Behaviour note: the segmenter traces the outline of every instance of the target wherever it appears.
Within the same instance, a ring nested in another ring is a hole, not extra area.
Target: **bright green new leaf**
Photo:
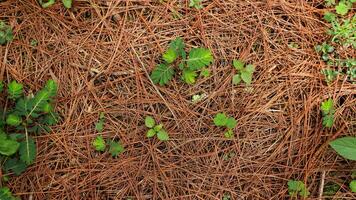
[[[184,50],[184,48],[185,46],[183,41],[182,38],[178,37],[174,40],[170,42],[169,48],[174,50],[176,54],[181,56],[184,59],[186,59],[186,54]]]
[[[232,82],[235,86],[236,85],[240,83],[241,82],[241,78],[240,74],[235,74],[233,77]]]
[[[150,116],[146,116],[145,119],[145,126],[149,128],[153,128],[155,125],[155,120]]]
[[[334,120],[334,115],[330,114],[323,116],[323,121],[322,123],[324,127],[331,128],[333,126]]]
[[[47,102],[43,105],[42,110],[43,112],[48,113],[52,112],[53,110],[53,106],[48,102]]]
[[[17,159],[17,158],[7,159],[4,165],[4,169],[8,174],[11,170],[17,176],[21,174],[26,170],[27,166],[23,161]]]
[[[226,121],[226,122],[225,126],[230,129],[232,129],[236,127],[237,122],[233,117],[229,117]]]
[[[328,100],[322,102],[321,105],[321,109],[323,114],[326,115],[330,113],[332,113],[333,109],[333,99],[329,98]]]
[[[239,71],[244,69],[244,67],[245,63],[243,61],[239,60],[233,60],[233,65],[235,68],[235,69]]]
[[[161,141],[165,141],[169,140],[169,137],[167,132],[163,129],[161,129],[161,130],[157,132],[157,138]]]
[[[324,19],[328,22],[332,22],[336,20],[336,15],[334,13],[330,12],[326,12],[324,15]]]
[[[20,143],[19,152],[21,161],[25,162],[28,165],[32,164],[34,162],[36,155],[37,152],[36,149],[35,141],[31,138],[28,138],[27,142],[26,140]]]
[[[51,80],[48,80],[46,84],[44,89],[47,90],[49,97],[53,97],[57,95],[58,86],[56,82],[55,81],[50,79]]]
[[[214,118],[214,120],[213,121],[216,126],[225,126],[227,124],[228,118],[225,114],[226,113],[218,113]]]
[[[153,129],[157,132],[163,128],[163,124],[161,124],[154,126],[154,128]]]
[[[150,138],[156,135],[156,131],[153,129],[149,129],[147,133],[146,134],[147,137]]]
[[[9,98],[14,100],[15,99],[19,98],[23,93],[23,85],[19,83],[18,84],[16,80],[14,80],[9,84],[8,85],[8,90]]]
[[[160,64],[156,66],[156,67],[152,72],[150,78],[152,79],[153,83],[158,84],[162,86],[166,84],[173,78],[174,72],[173,68],[165,64]]]
[[[203,0],[190,0],[189,7],[193,7],[197,9],[202,9],[203,7],[201,3]]]
[[[5,187],[1,187],[3,188],[0,188],[0,200],[19,200],[18,198],[14,197],[9,188]]]
[[[72,0],[62,0],[62,2],[65,8],[70,9],[72,6]]]
[[[203,68],[201,71],[200,75],[206,78],[210,76],[210,70],[206,68]]]
[[[224,133],[225,138],[230,139],[232,139],[234,136],[234,134],[232,130],[230,128],[228,131]]]
[[[20,144],[15,140],[7,138],[6,134],[4,133],[0,133],[0,155],[10,156],[16,153],[19,148]]]
[[[106,143],[102,136],[97,136],[94,140],[92,144],[94,147],[96,151],[105,151],[106,145]]]
[[[335,7],[336,11],[336,13],[342,15],[346,15],[351,7],[353,5],[348,2],[344,1],[340,1],[338,5]]]
[[[349,185],[350,188],[353,193],[356,193],[356,180],[352,180]]]
[[[213,62],[213,58],[212,54],[210,50],[206,48],[193,48],[189,53],[189,58],[187,61],[188,68],[193,71],[198,70],[209,65]]]
[[[124,150],[125,150],[123,145],[119,142],[115,142],[114,141],[110,142],[110,144],[109,153],[114,157],[118,156],[119,154],[124,152]]]
[[[163,56],[163,60],[165,60],[168,64],[172,63],[176,60],[177,56],[177,54],[174,49],[170,48],[163,54],[162,58]]]
[[[298,194],[298,192],[301,197],[308,197],[310,193],[302,181],[289,180],[288,183],[288,187],[289,195],[292,197],[296,197]]]
[[[250,85],[252,81],[252,73],[251,73],[247,71],[241,71],[241,79],[247,84],[245,85]]]
[[[356,137],[352,137],[349,136],[345,137],[339,138],[330,142],[330,145],[338,154],[347,159],[354,160],[356,160]]]
[[[187,83],[190,84],[191,84],[195,83],[196,79],[197,75],[198,76],[196,72],[188,69],[184,69],[182,75],[183,80]]]
[[[16,126],[20,125],[22,121],[20,117],[14,114],[9,114],[6,119],[6,123],[11,126]]]

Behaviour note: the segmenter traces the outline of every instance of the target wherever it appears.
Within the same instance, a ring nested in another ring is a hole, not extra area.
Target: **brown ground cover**
[[[56,108],[63,118],[58,126],[53,127],[50,134],[37,136],[38,155],[35,163],[22,175],[11,179],[9,186],[15,194],[25,199],[125,199],[129,197],[136,199],[221,199],[224,193],[231,194],[232,199],[288,199],[287,182],[290,178],[305,181],[311,193],[311,198],[319,198],[320,186],[331,181],[344,185],[335,196],[345,199],[356,199],[355,195],[348,192],[346,181],[355,164],[338,157],[327,145],[328,141],[339,136],[356,134],[356,86],[341,79],[328,87],[319,71],[325,66],[314,50],[314,46],[329,37],[324,33],[328,25],[321,18],[324,8],[321,0],[255,0],[251,1],[227,0],[214,0],[206,1],[202,10],[189,8],[188,1],[173,0],[162,3],[158,1],[89,1],[77,0],[73,9],[67,10],[59,3],[48,9],[43,9],[33,0],[9,0],[0,3],[0,17],[9,21],[14,30],[15,40],[8,45],[0,47],[0,79],[8,80],[15,79],[27,86],[27,91],[37,91],[50,77],[59,83],[59,95]],[[212,75],[207,78],[200,78],[194,86],[183,83],[177,75],[167,87],[153,86],[147,76],[159,61],[169,42],[177,36],[183,37],[188,49],[197,46],[204,46],[212,50],[215,61],[211,67]],[[116,159],[107,154],[96,153],[90,144],[97,134],[94,127],[100,112],[106,113],[106,121],[103,138],[117,138],[125,145],[126,151]],[[231,81],[234,71],[230,62],[234,59],[242,59],[257,66],[251,91],[246,91],[244,85],[232,86]],[[145,138],[144,118],[147,114],[165,124],[171,138],[167,143]],[[214,114],[224,111],[238,120],[233,141],[223,138],[223,130],[215,126],[212,121]],[[331,96],[338,102],[334,129],[322,129],[320,102]],[[191,101],[192,95],[205,93],[208,97],[194,105]],[[39,42],[35,48],[30,45],[31,38]],[[227,160],[223,157],[231,152],[236,155]],[[290,48],[291,43],[298,44],[298,48]]]

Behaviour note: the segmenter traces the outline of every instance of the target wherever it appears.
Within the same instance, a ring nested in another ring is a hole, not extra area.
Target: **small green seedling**
[[[338,154],[347,159],[352,160],[356,160],[356,137],[346,136],[348,137],[337,138],[339,139],[334,140],[328,144],[338,153]]]
[[[166,141],[169,140],[169,136],[165,129],[163,128],[163,124],[161,124],[157,125],[154,119],[150,116],[146,116],[145,121],[145,125],[147,128],[151,128],[147,131],[146,135],[148,138],[155,137],[153,136],[157,135],[157,138],[162,141]]]
[[[290,196],[293,197],[297,197],[298,195],[304,198],[308,197],[310,194],[310,193],[302,181],[290,180],[288,182],[288,191]]]
[[[331,22],[332,27],[329,31],[328,29],[328,34],[332,35],[333,36],[331,41],[334,42],[338,43],[343,46],[346,47],[351,46],[356,49],[356,33],[355,35],[356,29],[356,13],[352,18],[346,19],[341,22],[339,20],[335,20]]]
[[[224,193],[222,200],[231,200],[231,195],[228,193]]]
[[[3,169],[7,173],[13,172],[15,175],[19,175],[24,172],[29,165],[33,164],[37,153],[35,140],[31,136],[30,134],[37,135],[43,132],[49,132],[50,130],[49,126],[55,125],[59,119],[59,115],[54,112],[54,98],[57,93],[57,85],[53,80],[49,80],[44,87],[34,95],[32,94],[25,97],[23,90],[23,85],[15,81],[13,81],[7,85],[7,98],[10,100],[8,105],[13,108],[7,108],[8,112],[0,114],[0,163]],[[1,82],[0,93],[3,89],[3,83]]]
[[[338,4],[335,8],[337,14],[342,15],[346,15],[348,12],[352,7],[352,3],[356,1],[354,0],[340,0]]]
[[[250,85],[252,81],[252,77],[255,70],[255,69],[254,65],[250,64],[248,64],[245,68],[245,64],[243,61],[239,60],[233,60],[233,65],[236,70],[237,70],[237,74],[234,75],[232,81],[233,84],[235,85],[239,84],[242,79],[246,84],[248,86]]]
[[[109,140],[106,142],[103,138],[102,136],[98,136],[93,140],[92,144],[95,150],[101,152],[108,150],[108,152],[113,156],[111,157],[116,157],[120,154],[124,152],[125,150],[124,146],[122,145],[120,141],[113,141]]]
[[[105,151],[106,147],[106,143],[102,136],[100,136],[102,135],[98,136],[94,139],[93,144],[94,147],[96,151],[101,151],[101,152]]]
[[[197,9],[202,9],[203,8],[202,3],[203,0],[190,0],[189,7],[193,7]]]
[[[226,127],[227,129],[227,130],[224,134],[225,137],[229,139],[232,139],[234,136],[233,130],[236,126],[237,125],[237,121],[232,117],[227,117],[225,113],[218,113],[214,118],[214,120],[213,121],[216,126],[221,127]]]
[[[39,2],[43,9],[44,8],[48,8],[55,4],[55,0],[39,0]],[[73,0],[62,0],[62,3],[64,7],[68,9],[72,7]]]
[[[206,67],[210,65],[213,61],[213,57],[211,51],[205,48],[193,48],[189,53],[189,57],[188,59],[185,51],[184,50],[185,45],[182,39],[178,37],[170,43],[168,50],[163,54],[162,59],[165,61],[162,63],[157,65],[150,75],[151,80],[156,84],[158,84],[162,86],[167,84],[173,77],[175,73],[173,63],[180,58],[180,61],[178,65],[182,75],[181,77],[183,81],[189,84],[195,83],[198,76],[198,72],[200,71],[201,76],[205,77],[209,76],[210,72]]]
[[[13,40],[13,32],[11,27],[9,26],[4,22],[0,20],[0,45],[3,45]]]
[[[324,127],[331,128],[333,126],[334,120],[334,116],[335,110],[333,105],[333,101],[330,97],[328,100],[322,102],[321,105],[321,109],[323,117],[323,123],[322,123]]]
[[[349,186],[351,190],[351,192],[356,193],[356,180],[352,180],[349,185]]]
[[[105,118],[104,113],[101,112],[99,116],[99,121],[95,124],[95,128],[98,132],[102,132],[104,128],[104,124]]]

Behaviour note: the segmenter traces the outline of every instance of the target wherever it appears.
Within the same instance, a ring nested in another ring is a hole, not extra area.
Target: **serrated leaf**
[[[145,126],[149,128],[153,128],[155,125],[155,120],[150,116],[146,116],[145,119]]]
[[[324,17],[323,17],[327,22],[331,22],[335,21],[336,17],[336,15],[334,13],[330,12],[326,12],[325,14],[324,12]]]
[[[332,114],[328,114],[328,115],[323,116],[323,121],[322,123],[324,127],[331,128],[333,126],[334,120],[334,116]]]
[[[335,7],[336,11],[336,13],[342,15],[346,15],[351,7],[350,3],[342,1],[340,1],[338,5]]]
[[[323,114],[326,115],[332,112],[333,108],[333,99],[329,98],[328,100],[324,101],[321,103],[321,107],[320,107],[322,111]]]
[[[347,159],[354,160],[356,160],[356,137],[352,137],[348,136],[347,137],[339,138],[329,143],[329,144],[338,154]]]
[[[204,67],[201,71],[200,75],[206,78],[210,76],[210,70],[205,68]]]
[[[193,71],[198,70],[209,65],[213,62],[213,58],[212,54],[210,50],[205,48],[193,48],[189,53],[189,58],[187,61],[188,68]]]
[[[49,95],[49,97],[53,97],[56,96],[58,88],[58,87],[57,83],[53,80],[49,79],[51,80],[48,80],[46,84],[44,89],[47,90],[47,91]]]
[[[241,82],[241,78],[240,74],[237,74],[233,76],[232,83],[235,85],[239,84]]]
[[[213,121],[216,126],[225,126],[227,122],[228,118],[225,113],[219,113],[215,116]]]
[[[25,171],[27,167],[26,163],[22,162],[23,161],[16,159],[18,158],[11,158],[13,159],[8,159],[4,164],[4,169],[8,174],[11,170],[17,176],[21,174]]]
[[[185,46],[183,41],[182,38],[178,37],[172,41],[171,42],[169,46],[169,48],[174,50],[176,54],[181,56],[184,59],[186,59],[186,54],[184,50],[184,48]]]
[[[187,83],[190,84],[191,84],[195,83],[196,79],[197,75],[198,76],[196,72],[188,69],[184,69],[182,75],[183,80]]]
[[[10,156],[16,153],[19,148],[20,144],[17,141],[7,137],[5,133],[0,133],[0,153],[1,155]]]
[[[11,126],[19,126],[21,124],[22,120],[18,115],[13,114],[9,114],[6,119],[6,124],[10,125]]]
[[[153,137],[156,133],[157,132],[153,129],[149,129],[147,133],[146,134],[147,137],[149,138]]]
[[[160,64],[156,66],[156,67],[152,72],[150,78],[152,79],[153,83],[158,84],[162,86],[168,83],[172,78],[174,74],[174,69],[169,66],[164,64]]]
[[[123,145],[119,142],[110,142],[110,144],[109,153],[114,157],[118,156],[119,154],[124,152],[124,150],[125,150]]]
[[[72,0],[62,0],[62,2],[65,8],[70,9],[72,6]]]
[[[246,71],[241,71],[241,79],[247,84],[245,85],[250,85],[252,81],[252,74],[250,72]]]
[[[102,136],[97,136],[94,140],[92,144],[94,147],[96,151],[105,151],[106,145],[106,143]]]
[[[239,60],[233,60],[233,65],[235,68],[235,69],[239,71],[244,69],[244,67],[245,63],[243,61]]]
[[[237,122],[233,117],[229,117],[226,121],[226,125],[225,126],[230,129],[232,129],[236,127]]]
[[[349,185],[349,186],[351,190],[351,192],[356,193],[356,180],[352,180]]]
[[[157,138],[161,141],[165,141],[169,140],[169,138],[168,134],[165,130],[161,129],[161,130],[157,132]]]
[[[20,159],[28,165],[32,164],[34,162],[36,155],[37,152],[35,142],[32,138],[29,137],[27,141],[26,140],[20,143],[19,151],[20,157]]]
[[[16,80],[14,80],[9,84],[8,85],[8,89],[7,91],[9,95],[9,98],[14,100],[20,97],[23,93],[23,85],[19,83],[18,84]]]
[[[169,64],[174,62],[176,60],[177,56],[177,54],[174,49],[170,48],[162,55],[164,56],[162,56],[164,61],[165,61]]]

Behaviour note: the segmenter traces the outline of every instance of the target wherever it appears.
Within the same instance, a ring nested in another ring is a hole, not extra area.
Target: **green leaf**
[[[210,50],[205,48],[193,48],[189,53],[189,59],[187,60],[187,64],[189,69],[195,71],[193,70],[198,70],[209,65],[213,62],[213,58],[212,54]]]
[[[8,125],[13,126],[18,126],[20,125],[22,121],[20,117],[14,114],[9,114],[7,117],[6,122]]]
[[[36,155],[36,147],[35,142],[32,138],[28,138],[27,142],[26,140],[20,143],[19,151],[20,157],[20,159],[28,165],[32,164],[34,162]]]
[[[236,127],[237,122],[233,117],[229,117],[226,121],[226,127],[230,129],[232,129]]]
[[[101,119],[96,123],[95,124],[95,128],[98,132],[102,132],[104,128],[104,121],[105,120]]]
[[[94,147],[96,151],[105,151],[106,145],[106,143],[102,136],[97,136],[94,140],[92,144]]]
[[[214,120],[213,121],[216,126],[225,126],[227,124],[228,118],[225,114],[226,113],[218,113],[214,118]]]
[[[248,64],[245,69],[245,71],[249,72],[251,75],[254,73],[255,69],[254,65],[250,64]]]
[[[251,73],[247,71],[241,71],[241,79],[247,84],[245,85],[250,85],[252,81],[252,73]]]
[[[167,132],[163,129],[161,129],[161,130],[157,132],[157,138],[161,141],[165,141],[169,140],[169,137]]]
[[[232,139],[234,136],[234,134],[232,130],[230,128],[228,131],[224,133],[225,138],[230,139]]]
[[[3,90],[4,85],[2,81],[0,81],[0,92],[4,91]]]
[[[196,72],[188,69],[184,69],[182,74],[182,78],[186,83],[191,84],[195,83],[196,79],[197,75],[198,76]]]
[[[334,120],[334,116],[332,114],[328,114],[328,115],[323,116],[323,121],[322,123],[324,127],[331,128],[333,126]]]
[[[356,193],[356,180],[352,180],[349,185],[350,188],[353,193]]]
[[[112,142],[114,141],[110,142],[110,144],[109,153],[114,157],[118,156],[119,154],[124,152],[124,150],[125,150],[123,145],[119,142]]]
[[[336,11],[336,13],[342,15],[346,15],[351,7],[352,5],[349,3],[344,1],[340,1],[338,5],[335,7]]]
[[[70,9],[72,6],[72,0],[62,0],[62,2],[65,8]]]
[[[338,154],[347,159],[354,160],[356,160],[356,137],[352,137],[349,136],[340,138],[334,140],[328,144],[338,153]]]
[[[169,64],[174,62],[176,60],[177,56],[177,54],[174,49],[170,48],[162,55],[164,56],[162,56],[164,61],[165,61]]]
[[[289,195],[292,197],[296,197],[298,193],[302,197],[308,197],[310,193],[309,193],[308,189],[307,189],[302,181],[289,180],[288,183],[288,187]]]
[[[44,89],[48,92],[49,97],[55,97],[57,94],[58,87],[57,83],[53,80],[49,79],[51,80],[48,80],[46,84]]]
[[[145,119],[145,126],[149,128],[153,128],[155,125],[155,120],[150,116],[146,116]]]
[[[334,13],[330,12],[326,12],[325,14],[324,12],[324,19],[328,22],[332,22],[336,20],[336,15]]]
[[[321,109],[323,114],[326,115],[330,113],[332,113],[333,109],[333,99],[329,98],[328,100],[322,102],[321,105]]]
[[[210,76],[210,72],[209,69],[205,68],[204,67],[201,71],[200,75],[206,78]]]
[[[157,132],[163,128],[163,124],[158,124],[160,125],[156,125],[153,129]]]
[[[42,108],[42,111],[45,113],[51,113],[49,112],[53,111],[53,106],[48,102],[44,103],[44,104]]]
[[[5,187],[1,187],[3,188],[0,188],[0,200],[19,200],[18,198],[14,197],[9,188]]]
[[[193,7],[197,9],[202,9],[203,7],[201,3],[203,0],[190,0],[189,7]]]
[[[39,2],[42,7],[42,8],[46,8],[50,7],[55,4],[55,0],[39,0]]]
[[[11,170],[17,176],[21,174],[26,170],[27,166],[23,161],[19,160],[16,158],[11,158],[13,159],[8,159],[4,164],[4,169],[8,174]]]
[[[146,135],[149,139],[150,138],[153,137],[156,133],[157,132],[153,129],[149,129]]]
[[[152,79],[153,83],[158,84],[162,86],[168,83],[172,78],[174,74],[174,69],[169,66],[165,64],[160,64],[156,66],[156,67],[152,72],[150,78]]]
[[[184,48],[185,46],[183,41],[182,38],[178,37],[174,40],[170,42],[169,48],[174,50],[176,54],[181,56],[184,59],[186,59],[186,54],[184,50]]]
[[[239,60],[233,60],[233,66],[234,66],[236,70],[240,71],[244,69],[244,67],[245,63],[243,61]]]
[[[16,153],[19,148],[20,144],[15,140],[7,138],[6,134],[4,133],[0,133],[0,153],[1,155],[10,156]]]
[[[19,83],[18,84],[16,80],[14,80],[9,84],[8,85],[8,90],[9,98],[14,100],[20,97],[23,93],[23,85]]]
[[[233,77],[232,82],[235,86],[236,85],[240,83],[241,82],[241,78],[240,74],[235,74]]]

